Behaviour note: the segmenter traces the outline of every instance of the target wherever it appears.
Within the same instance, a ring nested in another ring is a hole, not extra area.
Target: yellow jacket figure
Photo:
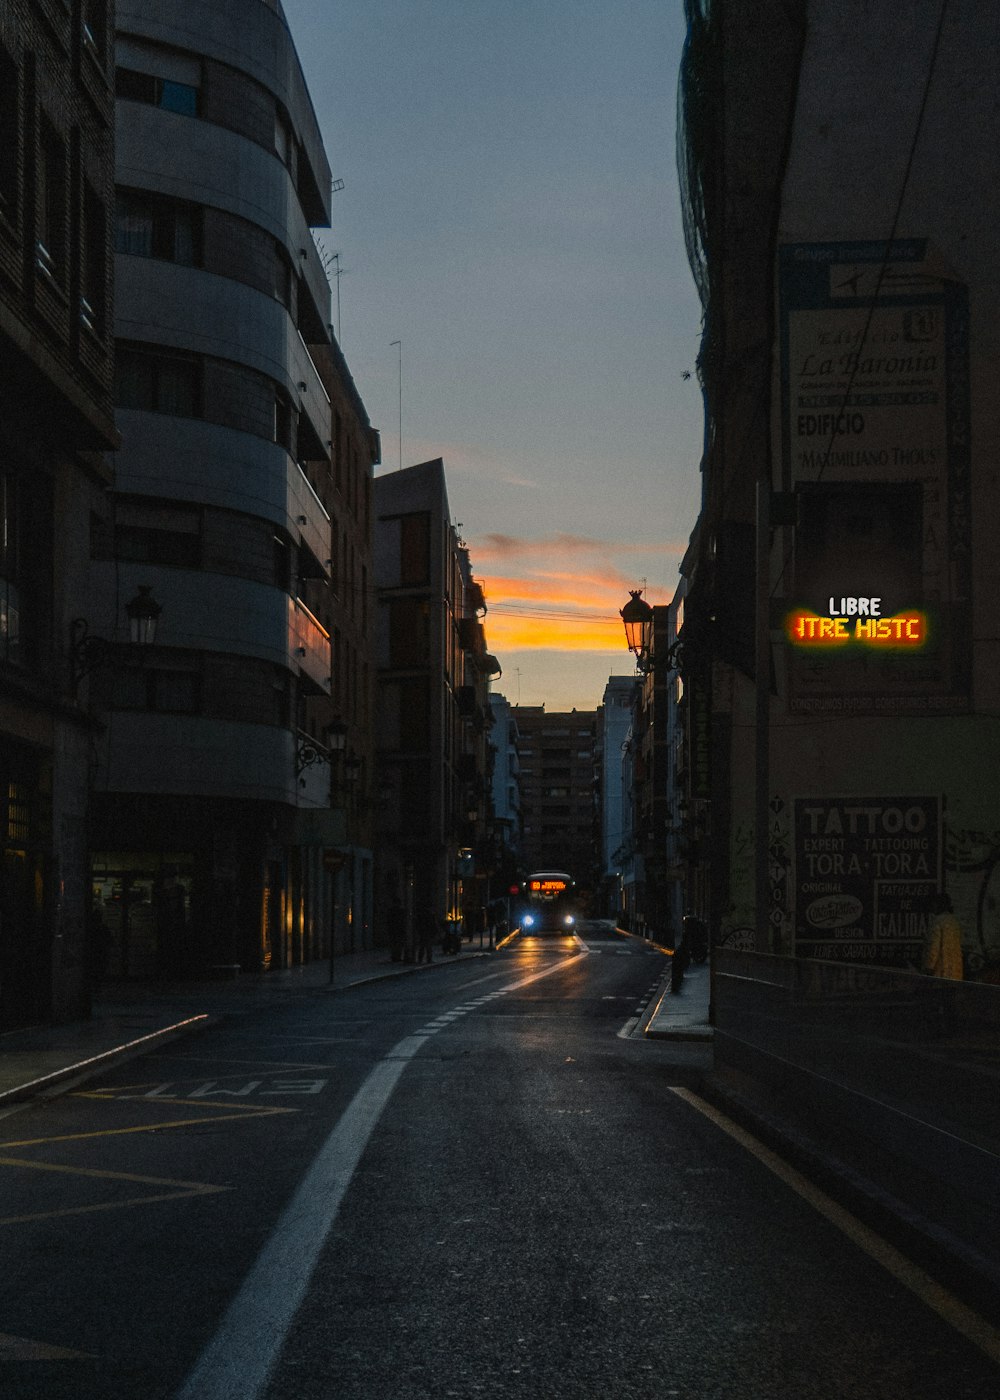
[[[963,964],[961,926],[952,909],[950,898],[942,893],[935,901],[934,909],[937,915],[932,926],[925,945],[922,971],[931,975],[956,980],[963,980]]]

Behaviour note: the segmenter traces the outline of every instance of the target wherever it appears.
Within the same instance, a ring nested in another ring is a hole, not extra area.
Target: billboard
[[[786,634],[790,707],[801,713],[949,713],[968,709],[971,615],[967,289],[936,259],[925,239],[893,242],[795,244],[780,249],[779,278],[781,374],[781,493],[792,503],[793,527],[784,529],[779,605]],[[859,626],[851,605],[878,622]],[[900,636],[896,618],[909,620],[909,630]],[[920,645],[871,645],[916,639]]]
[[[794,803],[794,851],[795,955],[831,960],[901,966],[918,965],[931,918],[932,895],[941,887],[941,796],[852,797],[797,798]]]

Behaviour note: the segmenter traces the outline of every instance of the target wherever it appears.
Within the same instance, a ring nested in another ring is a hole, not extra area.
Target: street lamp
[[[87,618],[77,617],[70,623],[70,688],[73,699],[77,699],[80,682],[95,670],[112,665],[117,656],[114,642],[90,633]],[[124,608],[129,619],[130,643],[142,651],[151,646],[155,640],[157,624],[162,608],[152,596],[151,586],[140,585],[137,593]]]
[[[653,665],[652,650],[652,637],[653,609],[641,596],[641,590],[630,590],[630,599],[620,612],[624,624],[628,649],[635,655],[637,667],[641,674],[647,674]]]
[[[323,730],[325,746],[307,736],[301,736],[298,742],[296,752],[296,769],[299,774],[314,764],[331,759],[335,753],[343,752],[346,746],[347,736],[347,728],[342,722],[334,721],[326,725]]]
[[[158,620],[163,608],[152,597],[151,586],[139,585],[137,595],[124,607],[130,622],[130,638],[132,643],[141,647],[146,647],[154,644]]]

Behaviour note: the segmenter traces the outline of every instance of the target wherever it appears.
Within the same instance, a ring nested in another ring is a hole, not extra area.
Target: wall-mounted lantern
[[[81,681],[95,670],[112,665],[120,653],[116,643],[90,633],[87,618],[78,617],[72,620],[70,627],[70,688],[73,699],[77,698]],[[137,594],[124,607],[129,620],[130,644],[142,653],[155,643],[157,624],[162,608],[152,596],[151,586],[140,585]]]
[[[641,596],[641,590],[630,590],[630,599],[620,612],[624,624],[628,649],[635,655],[637,667],[641,674],[647,674],[653,663],[652,651],[653,609]]]

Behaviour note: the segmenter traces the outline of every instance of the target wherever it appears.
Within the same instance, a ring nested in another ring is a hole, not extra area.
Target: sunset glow
[[[469,542],[476,572],[483,580],[489,609],[486,626],[491,651],[533,650],[622,652],[625,660],[625,643],[620,611],[637,579],[622,566],[623,558],[639,551],[635,544],[562,535],[530,540],[503,535],[486,535]],[[643,546],[642,555],[663,554],[662,577],[674,576],[681,550],[672,543],[654,547]],[[669,603],[675,584],[646,587],[647,598],[654,603]]]

